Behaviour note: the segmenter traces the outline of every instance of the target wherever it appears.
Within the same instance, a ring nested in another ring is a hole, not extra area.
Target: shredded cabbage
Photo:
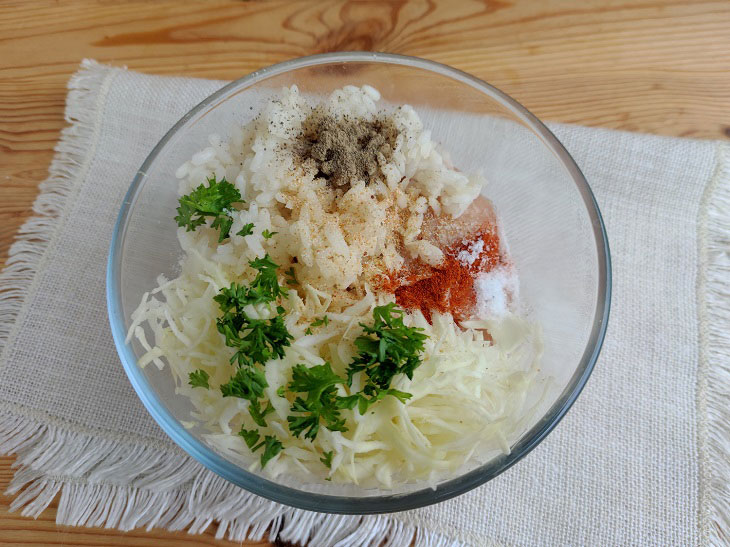
[[[407,315],[405,323],[422,328],[428,336],[421,366],[415,370],[413,380],[398,376],[391,386],[414,395],[403,404],[391,396],[371,406],[363,417],[356,409],[342,411],[350,429],[344,433],[321,428],[315,441],[292,436],[286,422],[291,402],[276,391],[290,382],[292,366],[300,362],[311,366],[330,362],[334,371],[342,376],[356,352],[353,341],[362,331],[359,323],[369,323],[374,307],[388,300],[369,291],[360,301],[334,314],[327,309],[332,297],[309,286],[290,290],[286,325],[295,338],[284,358],[266,362],[266,394],[275,410],[267,418],[268,427],[260,429],[262,434],[275,434],[286,448],[265,466],[264,472],[271,477],[284,474],[323,478],[391,489],[394,484],[419,480],[438,481],[468,463],[481,463],[500,453],[507,453],[519,432],[522,418],[527,414],[526,395],[535,377],[540,353],[540,335],[538,327],[515,315],[487,321],[469,321],[464,331],[449,314],[434,314],[430,325],[419,312]],[[214,323],[220,312],[212,298],[219,288],[237,279],[214,260],[204,259],[200,252],[197,259],[184,262],[184,272],[171,282],[161,278],[156,294],[146,293],[138,309],[134,312],[128,338],[135,337],[146,351],[138,361],[142,368],[152,362],[160,368],[166,363],[176,383],[176,393],[189,398],[196,409],[191,417],[210,431],[203,438],[224,455],[254,471],[261,467],[237,432],[242,428],[257,428],[247,410],[248,401],[222,396],[219,390],[191,388],[188,384],[189,373],[201,368],[209,373],[211,387],[227,382],[233,372],[229,359],[233,350],[226,347]],[[309,336],[304,332],[314,318],[327,313],[330,323]],[[357,375],[350,390],[340,385],[342,396],[358,391],[362,379]],[[325,468],[319,460],[323,452],[333,451],[331,469]],[[149,344],[141,324],[146,323],[154,336],[154,347]],[[489,331],[493,341],[484,340],[483,331]],[[299,293],[312,295],[303,301]]]

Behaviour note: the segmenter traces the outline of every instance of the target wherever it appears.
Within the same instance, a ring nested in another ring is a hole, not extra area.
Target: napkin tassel
[[[105,439],[42,423],[32,417],[21,417],[19,408],[10,413],[0,411],[0,453],[15,453],[18,469],[6,493],[15,496],[10,511],[20,510],[23,516],[38,517],[60,493],[56,522],[63,525],[104,527],[125,530],[141,527],[186,530],[190,533],[201,533],[217,523],[216,537],[237,541],[248,540],[277,539],[303,545],[349,547],[374,545],[393,547],[410,544],[415,539],[419,546],[430,547],[454,546],[462,544],[429,529],[426,524],[408,525],[385,516],[329,515],[296,509],[271,502],[239,488],[204,468],[199,463],[157,443],[130,445],[117,438]]]
[[[720,142],[717,149],[718,158],[716,171],[705,192],[700,210],[699,242],[700,256],[697,288],[699,307],[700,357],[697,392],[699,417],[698,430],[699,452],[707,456],[700,459],[700,525],[703,538],[713,545],[730,545],[730,397],[727,390],[730,385],[730,286],[727,281],[730,277],[730,145]]]

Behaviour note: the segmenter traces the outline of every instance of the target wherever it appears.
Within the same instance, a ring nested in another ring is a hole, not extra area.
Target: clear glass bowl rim
[[[369,52],[334,52],[292,59],[254,72],[221,88],[193,108],[170,129],[149,154],[135,176],[122,204],[112,235],[106,275],[108,313],[114,342],[126,373],[133,387],[150,414],[175,443],[210,470],[247,491],[286,505],[312,511],[345,514],[373,514],[409,510],[441,502],[466,492],[492,479],[522,459],[546,437],[568,411],[584,387],[598,358],[607,327],[611,296],[611,265],[608,241],[603,220],[594,196],[583,174],[571,156],[551,131],[522,105],[495,87],[460,70],[432,61],[410,56]],[[243,90],[262,80],[293,70],[324,64],[362,62],[402,66],[430,71],[450,78],[477,89],[508,110],[530,128],[557,157],[568,171],[581,195],[590,218],[598,252],[599,287],[596,311],[588,343],[577,368],[563,392],[539,422],[526,432],[508,455],[503,455],[470,472],[440,484],[435,489],[427,488],[404,494],[357,497],[338,496],[307,492],[284,486],[249,472],[228,461],[191,435],[167,409],[148,383],[137,363],[131,346],[125,343],[125,321],[121,299],[121,256],[128,221],[149,168],[172,137],[211,104],[227,94]]]

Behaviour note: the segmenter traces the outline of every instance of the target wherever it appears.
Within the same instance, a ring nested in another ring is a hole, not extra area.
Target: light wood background
[[[10,2],[0,0],[0,268],[5,262],[14,232],[30,214],[38,183],[44,180],[63,121],[65,84],[83,58],[88,57],[150,73],[233,79],[272,63],[304,55],[339,50],[374,50],[414,55],[446,63],[485,79],[519,100],[542,119],[666,135],[721,139],[730,138],[730,1],[645,0],[477,1],[288,1],[223,3],[182,1]],[[54,525],[55,509],[50,507],[36,522],[8,512],[10,498],[0,496],[0,545],[231,545],[214,539],[211,531],[201,537],[178,533],[136,531],[124,534],[110,530],[61,528]],[[12,457],[0,458],[0,491],[5,489],[12,476]]]

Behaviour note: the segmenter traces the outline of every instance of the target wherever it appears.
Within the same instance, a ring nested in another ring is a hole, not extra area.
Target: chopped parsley
[[[236,361],[239,367],[228,382],[220,386],[221,392],[224,397],[238,397],[249,401],[249,412],[253,420],[262,427],[266,425],[265,416],[274,410],[267,400],[263,409],[259,400],[264,394],[264,390],[268,385],[263,370],[255,365],[255,361],[262,363],[275,354],[283,353],[283,349],[278,345],[274,351],[268,348],[266,344],[277,343],[263,335],[264,329],[259,327],[243,337],[231,332],[231,326],[227,324],[222,327],[226,338],[227,345],[236,344],[237,351],[231,359],[232,362]],[[250,334],[255,333],[264,337],[266,343]],[[257,322],[258,327],[262,326]]]
[[[249,409],[249,413],[256,424],[264,428],[266,425],[265,417],[269,414],[275,410],[268,400],[265,404],[265,406],[262,410],[260,403],[258,399],[254,399],[250,401]]]
[[[356,339],[355,344],[359,352],[347,370],[347,384],[351,386],[354,374],[364,372],[367,379],[361,391],[348,396],[338,396],[337,384],[344,384],[345,380],[334,373],[329,363],[310,367],[300,364],[294,365],[291,383],[286,387],[293,393],[306,393],[306,397],[297,396],[290,410],[292,414],[287,419],[291,434],[315,440],[321,425],[333,431],[347,431],[345,420],[341,415],[340,410],[357,408],[360,414],[364,415],[369,406],[387,396],[393,396],[403,403],[413,395],[390,387],[391,382],[397,374],[404,374],[412,380],[414,370],[421,364],[420,354],[424,348],[424,340],[428,337],[418,328],[406,326],[403,322],[403,311],[390,304],[374,308],[373,314],[374,321],[372,326],[361,324],[365,333]],[[313,322],[312,326],[328,325],[327,315]],[[311,329],[307,327],[306,334],[311,334]]]
[[[274,436],[267,435],[262,442],[256,444],[260,438],[260,433],[256,430],[247,430],[242,427],[238,434],[243,438],[250,451],[255,452],[264,446],[264,451],[262,454],[260,459],[262,468],[283,449],[282,443]]]
[[[266,229],[262,232],[262,236],[267,240],[271,238],[275,235],[279,233],[277,232],[271,232],[267,229]]]
[[[230,287],[222,289],[214,299],[225,314],[230,310],[242,310],[246,305],[273,302],[279,297],[288,296],[288,291],[279,285],[277,275],[278,265],[270,259],[268,254],[262,258],[258,258],[249,262],[250,266],[258,271],[257,277],[247,286],[233,282]]]
[[[260,436],[258,431],[254,429],[252,430],[247,430],[242,427],[238,434],[243,438],[247,445],[250,450],[258,441]]]
[[[272,358],[282,358],[285,354],[285,347],[290,346],[290,341],[292,337],[283,321],[282,315],[278,315],[270,319],[249,319],[245,313],[235,315],[227,313],[218,320],[217,327],[220,333],[225,336],[227,346],[237,349],[231,358],[231,362],[236,362],[240,365],[247,365],[251,366],[255,363],[263,364]]]
[[[282,358],[285,354],[284,348],[290,346],[290,342],[293,338],[283,321],[284,308],[276,306],[277,315],[268,319],[251,319],[244,310],[247,305],[273,302],[277,298],[288,294],[286,290],[279,285],[276,273],[278,267],[267,255],[263,258],[251,261],[250,265],[259,271],[256,278],[247,286],[233,282],[230,287],[222,289],[214,298],[223,313],[217,321],[218,331],[225,336],[225,345],[237,349],[230,362],[237,362],[240,366],[247,365],[251,366],[255,363],[263,364],[270,359],[277,357]]]
[[[229,381],[219,387],[224,397],[231,396],[249,400],[249,412],[255,423],[262,427],[266,426],[265,417],[274,410],[268,400],[262,405],[261,399],[264,395],[264,390],[268,385],[263,371],[259,366],[274,358],[283,358],[292,338],[283,320],[285,309],[277,305],[275,309],[277,315],[267,319],[252,319],[244,309],[250,304],[272,304],[279,297],[288,295],[286,290],[279,286],[276,273],[278,266],[267,255],[263,258],[252,260],[249,265],[258,271],[256,278],[248,285],[232,283],[230,287],[222,289],[214,298],[223,314],[217,321],[217,329],[225,338],[225,344],[236,350],[230,359],[231,363],[237,364],[238,368]]]
[[[200,387],[209,388],[209,375],[206,371],[202,370],[197,370],[189,373],[189,385],[193,387]]]
[[[346,397],[342,397],[339,402],[340,407],[351,409],[357,406],[360,414],[364,416],[370,405],[380,400],[389,395],[396,397],[400,402],[405,403],[405,401],[412,397],[412,394],[391,388],[385,389],[379,389],[368,383],[364,387],[362,391]]]
[[[404,374],[412,380],[414,370],[423,362],[420,355],[424,348],[424,341],[427,337],[420,328],[406,326],[403,321],[403,310],[396,307],[393,302],[382,306],[375,307],[373,311],[373,326],[361,324],[365,332],[354,341],[359,352],[347,369],[347,383],[351,386],[354,374],[363,371],[367,378],[363,389],[358,395],[357,402],[360,412],[364,413],[368,406],[388,395],[396,396],[402,403],[412,395],[389,387],[395,375]]]
[[[262,468],[265,467],[269,460],[276,456],[283,448],[282,443],[274,436],[267,435],[261,443],[251,450],[254,452],[263,446],[264,447],[264,451],[261,456],[260,460]]]
[[[233,377],[226,383],[220,386],[221,393],[225,397],[235,397],[253,401],[264,395],[264,390],[268,385],[264,373],[261,369],[251,366],[241,366],[237,370]]]
[[[288,296],[288,291],[279,285],[277,275],[278,265],[272,261],[267,253],[263,258],[258,258],[249,262],[250,266],[258,271],[258,274],[251,284],[250,294],[256,297],[258,302],[264,302],[273,301],[279,297],[284,297]]]
[[[299,283],[296,277],[294,268],[293,266],[286,270],[285,273],[286,283],[291,286],[297,286],[300,284]]]
[[[328,468],[331,468],[333,454],[333,450],[328,452],[324,452],[324,456],[319,460]]]
[[[260,400],[264,395],[264,390],[268,385],[263,370],[251,364],[240,365],[231,379],[226,383],[221,385],[220,388],[223,397],[236,397],[249,401],[248,409],[249,413],[256,424],[262,427],[266,427],[265,417],[275,410],[267,400],[263,409]]]
[[[327,315],[326,314],[323,318],[315,320],[315,321],[311,323],[312,328],[313,327],[317,327],[322,325],[326,325],[325,326],[329,324],[329,320]]]
[[[247,236],[253,234],[254,223],[248,223],[244,225],[240,231],[235,234],[242,236]]]
[[[179,200],[178,214],[175,219],[179,227],[185,227],[187,231],[193,231],[206,222],[206,217],[213,217],[210,227],[219,230],[218,243],[228,238],[233,221],[231,214],[232,206],[237,203],[243,203],[240,193],[236,187],[222,178],[220,182],[214,176],[207,179],[208,186],[202,184],[189,194],[182,196]]]
[[[297,396],[290,410],[294,414],[287,417],[289,429],[293,435],[299,436],[304,432],[304,437],[314,440],[319,430],[320,422],[324,422],[325,427],[333,431],[347,431],[344,419],[340,416],[341,402],[344,398],[337,396],[337,386],[345,381],[334,373],[329,362],[323,365],[317,365],[309,368],[302,364],[294,364],[292,378],[288,386],[289,390],[296,393],[306,393],[306,398]]]

